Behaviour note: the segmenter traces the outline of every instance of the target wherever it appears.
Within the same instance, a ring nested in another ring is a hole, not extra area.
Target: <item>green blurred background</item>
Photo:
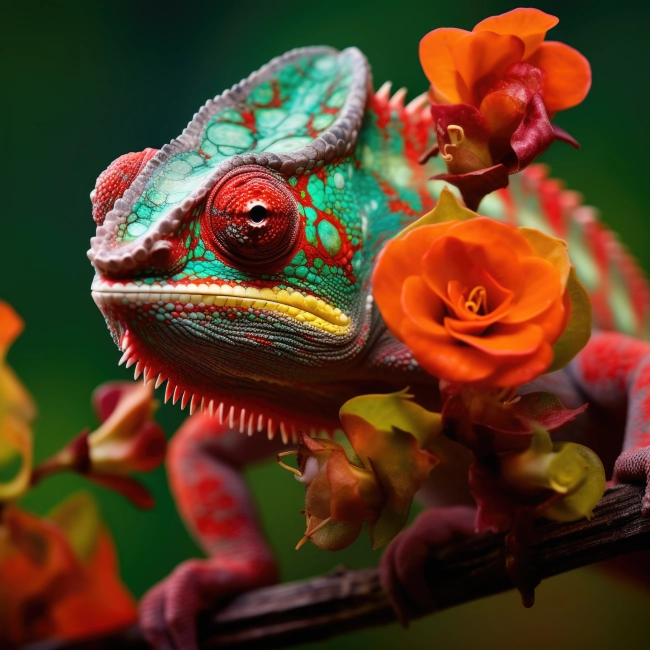
[[[116,0],[75,3],[6,2],[2,12],[4,140],[10,151],[3,174],[0,293],[25,319],[28,326],[8,357],[38,401],[40,414],[36,430],[36,460],[42,460],[94,420],[88,399],[93,388],[104,380],[129,378],[131,372],[117,367],[118,353],[88,292],[93,272],[85,254],[94,229],[88,196],[98,174],[119,154],[163,145],[179,133],[202,103],[289,48],[307,45],[358,46],[370,59],[377,88],[386,78],[411,90],[410,97],[427,89],[417,58],[417,44],[424,33],[438,26],[472,27],[482,18],[514,8],[510,2],[458,0],[443,2],[331,0],[327,2],[127,2]],[[585,103],[555,120],[583,144],[579,153],[559,143],[545,157],[554,172],[602,210],[603,219],[619,233],[646,269],[650,269],[650,225],[646,212],[649,90],[647,36],[650,6],[625,2],[563,2],[535,5],[562,18],[551,37],[571,44],[591,59],[595,84]],[[556,648],[648,648],[649,592],[623,585],[592,569],[585,569],[544,582],[533,610],[524,610],[513,592],[443,612],[404,630],[395,625],[335,639],[317,647],[344,649],[372,643],[375,648],[409,647]],[[159,502],[153,512],[141,513],[113,494],[91,486],[117,540],[124,579],[138,597],[182,560],[199,553],[175,513],[162,468],[144,478]],[[307,545],[299,553],[292,550],[302,531],[301,489],[280,469],[269,465],[249,471],[269,537],[281,560],[284,580],[293,580],[328,571],[338,563],[356,568],[376,564],[378,557],[363,540],[336,556]],[[42,513],[84,483],[72,476],[50,480],[25,499],[25,505]],[[183,419],[180,411],[168,404],[158,416],[170,436]]]

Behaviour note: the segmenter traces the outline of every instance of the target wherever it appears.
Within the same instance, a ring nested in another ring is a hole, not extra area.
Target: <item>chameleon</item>
[[[241,473],[245,465],[273,455],[304,430],[315,436],[338,428],[338,409],[348,398],[367,393],[389,392],[409,386],[417,398],[437,400],[437,380],[421,370],[408,348],[390,335],[372,299],[371,277],[374,262],[384,243],[433,207],[445,183],[429,180],[445,166],[438,158],[426,156],[436,138],[426,93],[405,104],[404,88],[391,95],[390,82],[375,91],[368,62],[357,48],[307,47],[285,53],[204,105],[179,137],[166,145],[120,156],[98,178],[90,199],[97,229],[88,254],[95,271],[91,291],[127,367],[135,366],[135,378],[165,386],[165,399],[189,408],[190,416],[173,437],[167,462],[170,486],[182,517],[208,557],[185,561],[141,599],[140,620],[146,638],[156,649],[197,648],[195,615],[219,598],[276,582],[279,574]],[[509,223],[537,228],[567,241],[577,273],[592,299],[597,326],[588,345],[567,369],[540,379],[571,408],[588,400],[591,406],[567,434],[598,452],[614,481],[645,482],[650,468],[650,298],[649,284],[625,249],[598,220],[596,213],[538,164],[510,178],[510,186],[485,197],[479,213]],[[428,603],[421,569],[429,549],[474,531],[465,464],[450,462],[439,470],[423,497],[430,506],[390,544],[381,561],[382,581],[404,619]],[[641,505],[644,514],[650,513],[650,491]]]

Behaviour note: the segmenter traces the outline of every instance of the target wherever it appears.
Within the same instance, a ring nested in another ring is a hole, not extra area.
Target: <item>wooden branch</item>
[[[200,647],[206,650],[280,648],[302,643],[307,639],[324,639],[366,627],[396,621],[387,596],[380,587],[377,568],[354,571],[341,569],[328,576],[261,589],[242,595],[199,622]],[[640,506],[643,489],[638,486],[623,485],[608,489],[595,511],[593,519],[564,524],[540,520],[535,527],[531,560],[541,579],[633,551],[650,548],[650,520],[641,516]],[[432,591],[440,610],[513,588],[505,572],[504,535],[483,535],[444,549],[435,555],[427,572]],[[106,650],[118,647],[127,650],[143,650],[148,647],[136,626],[101,638],[72,643],[49,642],[34,645],[28,650]]]

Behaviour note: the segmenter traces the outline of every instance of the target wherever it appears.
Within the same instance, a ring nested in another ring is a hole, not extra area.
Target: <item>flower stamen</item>
[[[485,287],[480,285],[473,288],[466,301],[465,306],[467,309],[475,314],[478,314],[482,308],[484,315],[487,311],[487,293]]]
[[[449,125],[447,130],[452,145],[460,145],[465,137],[464,130],[461,126],[455,125]]]
[[[511,387],[505,387],[499,390],[497,394],[497,400],[505,405],[509,405],[517,403],[520,400],[521,396],[517,396],[518,386]]]
[[[447,129],[451,145],[455,146],[459,146],[463,141],[465,139],[464,130],[463,128],[457,125],[449,125]],[[449,163],[453,159],[453,155],[447,151],[450,145],[445,145],[442,153],[440,154],[442,159]]]
[[[309,539],[319,531],[327,524],[333,519],[329,517],[318,524],[311,532],[309,529],[309,521],[304,537],[300,540],[296,546],[295,550],[299,550]],[[311,520],[311,516],[309,516],[309,520]]]
[[[299,477],[303,476],[301,472],[297,469],[290,466],[282,462],[281,462],[280,458],[287,456],[294,456],[298,454],[298,450],[292,450],[288,451],[285,451],[277,454],[277,461],[280,466],[285,469],[293,473]]]

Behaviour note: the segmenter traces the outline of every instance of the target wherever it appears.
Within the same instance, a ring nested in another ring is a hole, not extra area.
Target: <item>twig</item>
[[[303,643],[306,638],[324,639],[366,627],[394,622],[395,618],[386,594],[380,587],[377,568],[354,571],[340,570],[328,576],[256,590],[237,597],[224,607],[199,622],[201,649],[272,649]],[[610,488],[597,507],[592,519],[565,524],[543,521],[536,523],[530,561],[543,578],[637,550],[650,548],[650,520],[641,516],[642,487],[626,485]],[[426,573],[440,610],[512,588],[505,571],[504,535],[483,535],[441,550],[432,559]],[[147,647],[137,626],[100,638],[76,642],[49,642],[30,646],[29,650],[105,650],[119,647],[125,650],[143,650]]]

